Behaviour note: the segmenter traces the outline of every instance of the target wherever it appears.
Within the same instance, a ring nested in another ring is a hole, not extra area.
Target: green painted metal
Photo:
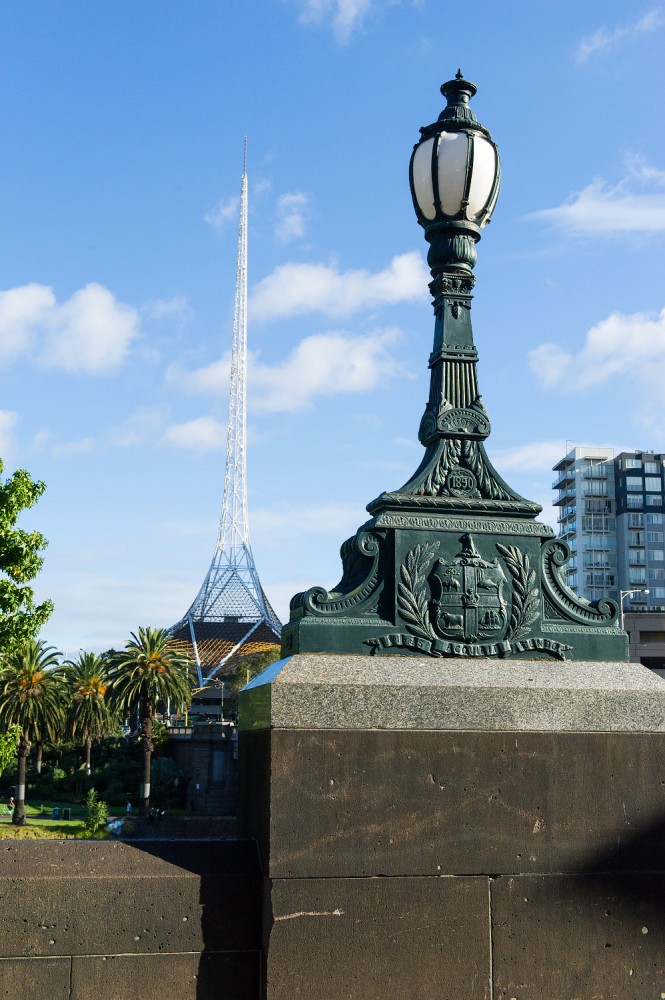
[[[492,467],[483,445],[490,433],[490,422],[479,393],[471,316],[475,247],[487,218],[472,220],[466,216],[466,198],[456,216],[446,216],[438,205],[435,218],[427,220],[419,210],[411,177],[414,206],[430,248],[428,255],[435,321],[429,396],[418,434],[425,449],[422,462],[408,481],[396,491],[385,492],[367,505],[371,518],[340,548],[344,575],[331,591],[317,586],[292,598],[290,620],[282,632],[282,656],[303,652],[321,652],[479,657],[512,657],[627,661],[627,637],[617,624],[618,606],[609,599],[590,604],[566,587],[562,570],[570,555],[567,544],[536,519],[542,507],[519,496]],[[421,129],[421,143],[444,132],[458,131],[492,140],[487,129],[478,122],[468,103],[477,88],[459,74],[440,88],[448,102],[438,121]],[[491,212],[499,192],[498,152],[496,176],[488,203]],[[436,163],[433,156],[434,187],[436,200]]]

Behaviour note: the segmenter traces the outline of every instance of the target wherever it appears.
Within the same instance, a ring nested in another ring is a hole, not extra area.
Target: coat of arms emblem
[[[471,534],[467,533],[459,538],[463,548],[450,562],[440,559],[436,561],[429,577],[432,595],[431,608],[431,619],[438,634],[447,638],[458,638],[466,642],[475,642],[480,638],[496,636],[504,630],[507,622],[506,602],[503,595],[503,588],[506,578],[498,558],[491,561],[483,559],[476,548]]]

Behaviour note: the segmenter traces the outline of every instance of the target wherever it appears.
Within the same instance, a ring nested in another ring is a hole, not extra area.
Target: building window
[[[647,536],[647,541],[652,543],[663,542],[663,532],[656,530],[648,530],[646,534]]]
[[[657,599],[665,599],[665,587],[652,587],[650,596]]]
[[[641,492],[643,488],[643,481],[641,477],[627,476],[625,479],[626,490],[630,492]]]
[[[582,530],[586,532],[607,532],[613,529],[614,525],[614,519],[603,515],[586,515],[582,517]]]
[[[649,561],[664,561],[665,557],[665,551],[661,549],[648,549],[648,555]]]
[[[634,513],[628,515],[628,528],[638,528],[643,526],[644,520],[644,515],[640,513],[638,514]],[[647,518],[657,516],[659,515],[647,515]]]
[[[658,581],[665,580],[665,569],[649,568],[648,573],[648,577],[650,581]]]
[[[645,474],[659,474],[660,470],[659,463],[650,461],[645,461],[644,468]]]
[[[645,550],[643,549],[637,548],[629,550],[629,563],[634,565],[635,564],[644,564],[646,560],[645,559]]]
[[[656,477],[648,477],[648,475],[645,479],[645,487],[646,491],[651,493],[658,492],[662,492],[662,482],[660,476]]]
[[[642,467],[642,463],[641,459],[633,458],[624,458],[622,462],[622,466],[624,470],[629,469],[639,469]]]
[[[650,525],[663,525],[663,515],[660,513],[646,513],[646,523]]]
[[[644,546],[644,531],[630,530],[628,534],[628,539],[629,545],[634,546]]]
[[[634,585],[642,585],[646,584],[645,572],[644,568],[629,568],[629,584]]]
[[[646,506],[662,506],[662,496],[660,495],[651,494],[646,497]]]
[[[643,499],[641,492],[639,495],[635,495],[629,494],[626,499],[627,507],[630,508],[638,508],[644,506]]]
[[[592,481],[584,484],[582,492],[584,496],[606,497],[608,495],[607,484],[605,481],[598,482]]]
[[[665,642],[665,631],[660,631],[655,630],[651,631],[639,631],[639,643],[657,643]]]
[[[612,509],[612,502],[608,499],[585,499],[584,506],[585,513],[610,513]]]

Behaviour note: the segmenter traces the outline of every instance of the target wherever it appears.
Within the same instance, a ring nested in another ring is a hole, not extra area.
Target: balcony
[[[564,488],[568,485],[574,483],[575,479],[575,475],[574,468],[571,466],[570,468],[562,470],[557,478],[552,484],[552,488],[558,490]]]
[[[607,482],[589,482],[582,485],[582,493],[583,497],[592,497],[605,499],[609,497]]]
[[[607,480],[608,476],[608,469],[604,466],[593,466],[585,469],[582,474],[582,479]]]
[[[561,512],[556,521],[561,524],[576,515],[576,506],[575,505],[571,506],[566,506]]]
[[[564,490],[560,491],[558,497],[554,501],[554,505],[559,505],[571,502],[576,496],[576,492],[575,488],[571,488]]]

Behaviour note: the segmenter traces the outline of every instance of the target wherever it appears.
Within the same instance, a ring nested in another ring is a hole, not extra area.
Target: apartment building
[[[665,455],[638,451],[615,454],[613,449],[576,447],[570,450],[554,467],[557,477],[552,485],[557,494],[554,502],[558,509],[559,536],[567,541],[572,553],[566,572],[568,585],[581,596],[593,601],[608,596],[618,601],[624,591],[624,611],[665,610],[664,469]]]

